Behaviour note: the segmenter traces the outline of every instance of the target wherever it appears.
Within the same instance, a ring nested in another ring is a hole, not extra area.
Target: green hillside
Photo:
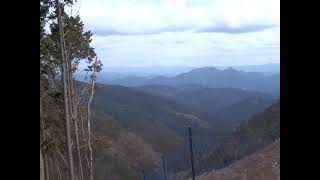
[[[93,120],[92,118],[94,135],[93,138],[94,144],[93,148],[94,152],[95,172],[95,179],[99,180],[108,179],[116,180],[129,179],[139,179],[141,168],[148,169],[158,166],[160,159],[160,154],[155,151],[151,146],[140,137],[133,133],[128,131],[123,127],[119,124],[118,120],[114,119],[107,114],[95,111],[93,114]]]
[[[201,160],[197,162],[197,166],[199,171],[204,172],[214,169],[218,169],[226,166],[233,162],[257,151],[258,150],[263,148],[270,144],[275,140],[280,137],[280,101],[265,109],[265,111],[257,114],[246,121],[241,123],[241,125],[234,129],[231,137],[228,138],[214,148]]]
[[[176,151],[182,144],[185,131],[187,126],[193,126],[195,130],[200,132],[203,129],[210,129],[210,124],[205,119],[206,117],[201,114],[183,106],[179,105],[172,101],[156,96],[132,89],[126,87],[109,85],[107,86],[99,85],[94,100],[94,107],[99,111],[107,113],[115,119],[117,119],[122,126],[129,132],[133,132],[141,137],[154,147],[157,152],[168,153]]]
[[[178,87],[167,86],[163,85],[150,85],[138,87],[139,90],[152,94],[158,95],[174,101],[180,104],[185,105],[200,112],[212,113],[220,110],[226,107],[249,98],[257,98],[272,99],[271,96],[263,93],[252,91],[233,88],[211,88],[200,86],[196,84],[189,84],[191,85],[186,85]]]

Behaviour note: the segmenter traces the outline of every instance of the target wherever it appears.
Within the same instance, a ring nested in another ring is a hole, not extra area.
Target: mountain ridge
[[[278,90],[280,85],[279,74],[270,75],[266,75],[262,73],[256,72],[247,72],[241,71],[231,68],[221,70],[214,67],[205,67],[201,68],[197,68],[187,72],[183,73],[177,75],[172,77],[158,76],[150,78],[142,77],[137,77],[131,76],[111,81],[107,81],[103,83],[120,85],[132,87],[148,85],[154,84],[161,85],[166,85],[170,86],[177,87],[187,84],[196,84],[202,86],[213,88],[235,88],[252,90],[267,93],[272,93]]]

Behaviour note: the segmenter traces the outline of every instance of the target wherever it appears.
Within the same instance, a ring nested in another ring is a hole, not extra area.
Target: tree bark
[[[41,97],[40,98],[40,129],[41,137],[40,142],[43,143],[46,141],[46,135],[44,131],[44,120],[42,119],[43,115],[42,106],[42,100],[44,96],[43,96]],[[49,180],[49,174],[47,162],[47,156],[45,152],[44,153],[42,157],[42,153],[40,154],[41,156],[42,161],[43,165],[43,175],[46,180]],[[41,148],[40,146],[40,150],[41,152]]]
[[[87,141],[85,133],[84,124],[84,118],[83,120],[82,116],[80,116],[81,122],[82,126],[81,124],[82,128],[81,126],[82,132],[82,133],[84,144],[88,144],[87,143]],[[87,152],[87,146],[85,145],[84,149],[84,153],[85,159],[89,170],[90,165]]]
[[[49,168],[48,163],[48,156],[44,156],[47,158],[44,159],[45,169],[46,180],[50,180]]]
[[[41,149],[40,150],[40,180],[44,180],[44,166],[42,154]]]
[[[55,159],[55,163],[58,175],[59,179],[60,180],[62,180],[62,175],[61,174],[60,167],[59,167],[57,159],[56,154],[54,154],[55,156],[54,155]]]
[[[93,68],[92,84],[91,89],[91,94],[90,98],[88,102],[87,108],[87,112],[88,132],[88,147],[90,155],[90,162],[89,160],[90,165],[89,166],[90,180],[93,180],[93,167],[92,162],[93,164],[93,158],[91,144],[91,112],[91,104],[93,97],[94,93],[95,81],[95,74],[97,62],[97,58],[96,57],[95,62]]]
[[[70,117],[69,100],[70,95],[68,92],[68,73],[69,69],[67,67],[64,44],[64,38],[63,25],[61,17],[61,13],[60,4],[59,0],[56,0],[58,19],[59,33],[60,39],[61,57],[63,86],[64,97],[65,123],[66,134],[67,144],[67,150],[69,169],[69,175],[70,180],[74,180],[74,168],[72,150],[71,138],[70,127]]]

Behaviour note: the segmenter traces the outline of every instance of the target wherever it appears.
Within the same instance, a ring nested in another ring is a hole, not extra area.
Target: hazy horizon
[[[157,76],[161,76],[172,77],[184,73],[188,72],[194,69],[201,68],[211,67],[216,68],[221,70],[229,68],[235,69],[239,71],[250,72],[258,72],[268,74],[273,74],[280,73],[280,63],[267,63],[269,64],[257,65],[253,65],[231,66],[201,66],[197,67],[187,66],[144,66],[135,67],[129,66],[130,67],[120,66],[110,66],[103,69],[98,75],[98,79],[103,80],[107,79],[112,80],[124,78],[129,77],[149,77],[149,78]]]

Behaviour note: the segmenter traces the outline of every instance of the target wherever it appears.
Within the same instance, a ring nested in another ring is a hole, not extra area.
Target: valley
[[[176,86],[157,84],[138,86],[128,86],[105,84],[97,84],[93,105],[95,112],[94,126],[97,137],[97,167],[109,167],[109,171],[113,173],[119,179],[126,179],[122,172],[134,179],[140,177],[142,169],[148,172],[149,179],[160,179],[161,157],[165,157],[169,174],[174,175],[184,172],[190,177],[188,157],[188,140],[187,127],[192,127],[194,145],[196,156],[195,164],[198,169],[197,174],[201,174],[217,168],[221,168],[258,150],[271,143],[280,134],[275,134],[273,138],[252,139],[240,138],[239,134],[246,134],[246,128],[245,124],[247,120],[254,122],[251,118],[257,119],[261,116],[265,116],[265,121],[269,120],[268,115],[263,115],[266,109],[280,109],[278,104],[274,105],[279,99],[272,94],[259,91],[222,87],[215,88],[194,84],[184,84]],[[96,179],[107,176],[105,170],[100,169]],[[111,160],[118,163],[112,166],[107,162]],[[278,126],[264,127],[269,131]],[[232,145],[234,151],[229,151]],[[251,129],[257,130],[258,126]],[[111,170],[117,168],[117,172]]]

